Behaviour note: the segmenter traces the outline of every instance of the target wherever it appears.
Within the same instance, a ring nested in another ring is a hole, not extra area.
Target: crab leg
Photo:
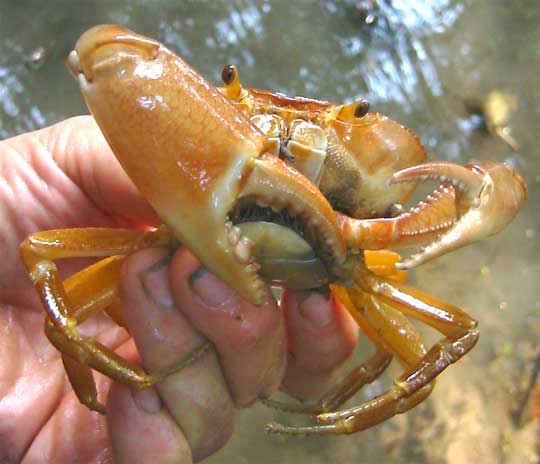
[[[124,256],[113,256],[100,261],[89,267],[66,279],[63,283],[70,305],[69,309],[73,309],[72,316],[78,324],[101,310],[105,310],[110,317],[118,324],[125,327],[118,298],[117,285],[120,269]],[[69,380],[80,402],[93,410],[105,415],[105,406],[99,402],[97,395],[97,388],[90,368],[71,357],[61,351],[62,361]],[[60,334],[49,317],[45,322],[45,332],[52,340],[57,339]],[[54,346],[63,346],[68,340],[63,339]]]
[[[124,256],[114,256],[100,261],[65,280],[63,284],[72,309],[72,317],[79,323],[103,309],[108,313],[117,324],[125,326],[122,316],[118,309],[117,281]],[[68,355],[61,353],[62,361],[69,380],[80,402],[95,411],[105,415],[105,406],[98,401],[97,390],[91,369]],[[45,322],[45,331],[53,339],[58,338],[59,333],[49,317]],[[61,343],[66,343],[63,339]]]
[[[98,393],[95,381],[91,369],[88,367],[65,354],[62,354],[61,357],[63,365],[69,381],[79,401],[90,409],[104,415],[106,414],[106,407],[98,399]]]
[[[302,404],[276,401],[272,400],[261,400],[267,406],[290,412],[297,413],[317,414],[334,411],[352,397],[364,386],[372,382],[381,375],[391,362],[393,356],[392,352],[397,353],[397,357],[406,365],[411,365],[410,359],[418,360],[425,353],[420,336],[414,327],[396,311],[391,312],[389,318],[392,322],[389,327],[399,326],[399,334],[407,334],[408,343],[412,344],[412,348],[400,346],[389,347],[370,323],[366,315],[356,311],[345,288],[337,285],[330,285],[331,291],[349,310],[357,322],[363,333],[367,335],[376,347],[376,352],[365,362],[353,369],[315,403],[309,404]],[[395,265],[401,258],[397,253],[387,250],[364,252],[364,260],[368,268],[377,275],[388,276],[395,281],[406,282],[406,271],[400,271],[396,272]],[[400,336],[391,336],[392,343],[406,340]]]
[[[37,233],[30,236],[22,243],[20,253],[23,261],[46,310],[45,333],[53,345],[61,351],[68,376],[81,402],[99,412],[104,412],[104,407],[98,402],[95,385],[89,368],[93,368],[111,378],[135,388],[146,388],[173,372],[179,370],[203,354],[208,347],[207,343],[177,365],[166,371],[148,375],[139,366],[129,363],[107,348],[78,332],[78,324],[98,311],[110,307],[114,308],[118,298],[116,285],[123,256],[114,256],[101,261],[71,277],[63,284],[53,260],[76,257],[96,257],[131,253],[145,248],[170,246],[176,242],[165,227],[151,232],[111,229],[77,229],[55,230]],[[117,311],[111,313],[113,319],[121,321]]]
[[[398,311],[384,302],[379,301],[377,297],[367,293],[357,294],[353,302],[344,287],[332,286],[332,290],[346,306],[356,321],[377,348],[375,355],[370,359],[368,363],[378,356],[390,353],[395,355],[406,369],[410,369],[424,357],[426,353],[420,334],[412,324]],[[329,435],[351,433],[347,428],[347,420],[351,416],[361,416],[365,428],[380,422],[398,413],[404,412],[415,406],[429,396],[434,386],[433,380],[407,398],[403,398],[397,403],[387,394],[364,403],[353,411],[349,409],[337,412],[330,410],[332,406],[339,407],[341,398],[348,399],[348,393],[356,393],[347,389],[348,384],[342,383],[343,390],[339,393],[333,390],[333,402],[328,401],[328,394],[324,399],[329,407],[326,411],[317,415],[315,419],[323,423],[315,425],[299,427],[287,426],[277,423],[268,424],[266,430],[271,433],[280,433],[298,435]],[[349,413],[343,417],[335,415],[344,412]],[[355,309],[361,303],[362,310]],[[312,408],[314,413],[318,413],[317,408]]]
[[[381,277],[376,277],[364,268],[358,267],[355,271],[355,282],[358,286],[347,290],[356,308],[364,307],[368,294],[373,303],[377,303],[382,307],[391,307],[400,311],[409,316],[426,323],[445,335],[444,339],[434,345],[396,380],[392,388],[379,397],[366,404],[333,413],[327,413],[316,416],[319,422],[332,425],[337,433],[352,433],[367,428],[413,407],[426,397],[426,388],[431,390],[435,378],[447,367],[458,360],[474,346],[478,339],[479,333],[476,329],[476,322],[460,309],[417,290]],[[371,306],[371,310],[375,309],[376,305]]]
[[[292,403],[264,399],[260,401],[270,407],[292,413],[317,414],[334,411],[352,397],[364,386],[372,382],[379,377],[383,373],[390,363],[392,359],[392,354],[379,345],[376,345],[376,352],[365,362],[353,369],[343,378],[317,402],[312,404]]]
[[[460,309],[417,290],[383,277],[376,276],[363,266],[357,266],[354,271],[354,287],[347,289],[348,296],[342,298],[356,321],[365,321],[372,327],[368,334],[375,332],[380,344],[398,357],[407,370],[394,382],[394,386],[382,395],[355,407],[339,411],[319,414],[316,419],[321,425],[302,427],[289,427],[278,424],[269,424],[267,428],[268,432],[294,434],[349,434],[368,428],[393,416],[404,412],[417,405],[427,397],[433,388],[435,379],[444,369],[467,353],[475,344],[478,338],[475,321]],[[409,325],[404,315],[424,322],[445,335],[444,339],[434,345],[426,353],[420,340],[415,341],[403,328]]]

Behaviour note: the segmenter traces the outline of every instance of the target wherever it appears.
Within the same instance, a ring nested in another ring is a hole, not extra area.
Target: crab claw
[[[431,179],[452,184],[456,191],[457,220],[436,239],[421,251],[395,266],[401,269],[410,269],[448,252],[495,234],[499,232],[509,224],[524,204],[527,196],[527,190],[523,180],[514,169],[505,164],[490,162],[462,166],[446,162],[433,162],[404,169],[395,173],[390,183],[413,182]]]
[[[299,216],[307,226],[309,234],[321,238],[313,241],[327,253],[322,255],[329,265],[344,262],[345,249],[332,208],[319,191],[302,176],[275,157],[265,156],[267,139],[230,101],[180,58],[158,42],[115,25],[103,25],[90,29],[82,35],[68,59],[68,67],[78,82],[86,102],[114,153],[133,182],[178,240],[197,256],[203,265],[237,291],[242,297],[255,304],[261,304],[268,295],[257,272],[259,267],[253,255],[253,242],[232,223],[229,216],[241,198],[243,203],[260,202],[274,210],[291,209],[290,217]]]

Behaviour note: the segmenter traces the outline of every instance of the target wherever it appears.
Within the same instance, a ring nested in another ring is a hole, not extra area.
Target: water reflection
[[[401,0],[395,0],[388,2],[384,1],[380,2],[384,7],[384,11],[390,22],[396,25],[402,25],[407,29],[415,32],[420,35],[440,34],[445,32],[455,24],[464,9],[464,5],[460,2],[456,2],[451,0],[433,0],[429,2],[414,0],[415,1]]]
[[[247,85],[269,88],[291,94],[314,96],[337,101],[348,101],[367,97],[376,108],[391,113],[396,119],[407,119],[430,106],[444,91],[439,75],[440,54],[424,42],[435,34],[442,34],[458,20],[463,8],[462,3],[448,1],[426,2],[377,1],[377,22],[366,26],[354,1],[340,3],[299,1],[292,10],[286,2],[226,1],[201,4],[188,3],[156,9],[143,0],[129,2],[129,8],[121,8],[122,1],[92,12],[87,5],[77,5],[88,12],[88,24],[68,23],[70,8],[68,1],[56,1],[56,9],[64,14],[58,20],[65,28],[45,32],[31,42],[27,36],[18,36],[15,30],[3,29],[6,51],[0,59],[0,93],[3,97],[0,133],[2,137],[48,124],[82,109],[75,89],[66,76],[62,76],[64,55],[56,52],[41,69],[29,69],[22,65],[28,54],[41,47],[53,35],[56,51],[68,49],[80,32],[95,23],[120,21],[140,32],[155,36],[175,50],[212,80],[219,81],[219,74],[223,65],[230,62],[237,65]],[[447,132],[455,135],[457,127],[442,128],[431,124],[415,127],[430,147],[443,143]],[[45,99],[41,96],[42,80],[53,78],[64,90],[61,104],[52,98]],[[452,120],[446,108],[439,106],[433,109],[438,112],[437,119],[449,124]],[[433,115],[426,115],[426,120],[433,121]]]

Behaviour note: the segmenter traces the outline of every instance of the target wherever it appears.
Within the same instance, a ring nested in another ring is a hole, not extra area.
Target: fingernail
[[[205,268],[200,268],[191,275],[189,279],[189,283],[194,292],[209,306],[219,306],[223,305],[231,300],[235,294],[233,290],[210,273]]]
[[[311,290],[297,294],[297,300],[299,303],[299,311],[303,318],[309,322],[314,328],[321,328],[330,324],[333,320],[333,309],[329,293],[316,290]]]
[[[145,271],[142,272],[141,279],[143,288],[148,298],[160,307],[167,308],[174,308],[174,303],[170,288],[168,269],[168,260],[160,260]]]
[[[161,400],[159,396],[156,391],[152,388],[148,388],[141,390],[132,390],[133,399],[138,408],[145,413],[154,414],[161,410],[162,405]]]

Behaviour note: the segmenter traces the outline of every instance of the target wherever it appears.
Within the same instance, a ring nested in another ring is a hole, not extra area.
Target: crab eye
[[[231,85],[234,81],[238,79],[238,72],[237,67],[231,64],[229,64],[224,67],[224,68],[221,75],[223,81],[226,86]]]
[[[354,116],[357,118],[361,118],[365,116],[369,111],[370,105],[368,101],[364,99],[361,100],[357,102],[356,103],[356,107],[354,112]]]
[[[362,99],[357,101],[350,104],[344,105],[340,108],[337,115],[337,119],[344,122],[354,123],[358,119],[364,117],[369,111],[370,106],[368,100]]]
[[[226,96],[230,99],[234,101],[239,100],[242,94],[242,86],[240,81],[238,69],[234,65],[230,64],[225,66],[222,72],[222,79],[225,85],[224,89]]]

